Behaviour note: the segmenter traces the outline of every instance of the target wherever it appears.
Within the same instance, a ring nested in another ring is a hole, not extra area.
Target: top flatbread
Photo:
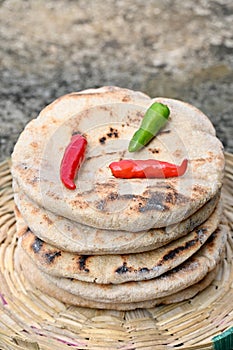
[[[12,174],[22,190],[33,200],[41,206],[57,214],[86,225],[104,229],[140,231],[154,227],[163,227],[183,220],[192,214],[214,196],[221,186],[224,163],[224,159],[221,142],[216,138],[213,126],[204,114],[192,106],[180,101],[162,98],[152,99],[140,93],[118,88],[109,87],[90,92],[70,94],[60,98],[42,111],[39,117],[28,124],[17,143],[12,156]],[[129,180],[117,179],[112,176],[109,167],[110,162],[118,160],[122,158],[137,158],[144,159],[153,158],[178,164],[185,158],[189,159],[188,169],[184,176],[170,179],[135,179]],[[146,110],[155,100],[167,104],[171,112],[169,120],[165,128],[149,145],[139,152],[131,154],[127,151],[129,141],[137,128]],[[73,191],[66,189],[62,184],[59,176],[60,164],[65,149],[75,131],[86,135],[88,142],[86,159],[80,170],[76,180],[77,189]]]

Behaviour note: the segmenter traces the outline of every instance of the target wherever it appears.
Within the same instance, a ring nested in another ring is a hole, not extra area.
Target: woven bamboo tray
[[[171,305],[139,310],[123,312],[115,311],[107,311],[69,306],[62,303],[51,297],[44,295],[34,286],[30,285],[21,273],[16,273],[14,265],[14,252],[17,240],[15,224],[13,195],[11,185],[10,161],[6,161],[0,164],[0,350],[29,349],[33,350],[74,349],[110,349],[132,350],[145,349],[198,349],[233,350],[233,238],[233,155],[226,153],[226,171],[223,190],[224,196],[224,214],[232,231],[228,238],[226,254],[217,277],[209,287],[195,297],[187,301]]]

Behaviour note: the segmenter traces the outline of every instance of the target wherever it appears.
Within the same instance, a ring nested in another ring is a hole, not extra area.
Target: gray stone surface
[[[115,85],[141,90],[153,96],[164,96],[182,99],[193,104],[204,111],[214,123],[219,137],[223,142],[227,151],[233,152],[233,105],[232,101],[233,81],[233,0],[163,0],[105,0],[36,0],[0,0],[0,21],[1,25],[0,40],[0,72],[1,76],[0,95],[0,160],[10,155],[18,136],[28,121],[35,117],[44,106],[59,96],[69,92],[91,87],[98,87],[104,85]]]

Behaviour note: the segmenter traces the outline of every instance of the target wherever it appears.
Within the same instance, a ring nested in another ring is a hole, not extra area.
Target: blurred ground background
[[[72,0],[0,0],[0,161],[11,154],[13,146],[26,123],[37,115],[42,108],[57,97],[66,93],[92,87],[98,87],[104,85],[115,85],[140,90],[152,96],[163,96],[181,99],[191,103],[204,111],[214,123],[219,137],[227,150],[233,153],[233,0],[165,0],[161,1],[157,0]]]

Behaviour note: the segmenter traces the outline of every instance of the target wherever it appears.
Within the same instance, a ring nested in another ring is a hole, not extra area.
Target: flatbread
[[[18,237],[19,237],[27,232],[28,228],[28,226],[27,224],[22,217],[21,213],[16,205],[14,207],[14,211],[16,222],[16,230]]]
[[[21,271],[23,271],[25,277],[31,284],[31,289],[33,290],[37,288],[44,293],[57,299],[67,304],[83,307],[87,307],[100,309],[127,310],[133,310],[137,308],[151,308],[157,305],[164,304],[168,304],[183,301],[191,298],[211,284],[217,274],[219,266],[218,266],[208,273],[200,282],[189,287],[183,290],[166,297],[134,303],[111,303],[97,302],[93,300],[88,300],[72,294],[58,287],[46,278],[43,272],[39,270],[30,258],[22,251],[17,250],[15,256],[15,269],[21,276]]]
[[[139,302],[167,296],[173,294],[201,281],[208,273],[210,271],[214,269],[220,260],[221,255],[224,249],[228,231],[228,227],[225,225],[220,225],[219,227],[211,236],[201,249],[184,263],[159,277],[147,281],[129,282],[121,284],[100,284],[85,282],[74,279],[55,277],[43,272],[45,277],[59,288],[63,289],[70,293],[85,299],[108,303],[124,303]]]
[[[165,226],[179,222],[193,214],[217,193],[222,183],[224,163],[223,147],[220,141],[216,138],[213,126],[204,114],[192,106],[180,101],[164,98],[150,99],[144,95],[128,90],[111,87],[106,87],[94,92],[76,93],[64,96],[42,111],[39,118],[30,122],[19,138],[12,156],[12,176],[18,182],[20,189],[39,205],[55,213],[82,224],[104,229],[134,231],[136,232]],[[188,158],[188,169],[183,177],[163,179],[117,179],[113,177],[109,168],[109,163],[122,158],[145,159],[151,158],[180,164],[184,158]],[[139,125],[146,110],[154,101],[165,103],[169,107],[171,112],[169,120],[164,130],[151,141],[149,145],[139,152],[129,153],[127,149],[129,141]],[[74,192],[66,189],[60,181],[60,165],[65,148],[74,132],[79,132],[87,136],[88,146],[85,160],[78,174],[76,181],[77,188]]]
[[[53,276],[74,278],[83,281],[104,284],[114,283],[117,284],[132,281],[141,281],[151,279],[159,276],[181,264],[197,252],[217,228],[219,223],[222,211],[220,203],[213,214],[205,222],[190,233],[185,236],[158,249],[142,253],[118,255],[83,255],[62,251],[56,247],[42,241],[29,230],[20,238],[20,242],[23,249],[32,259],[41,270]]]
[[[15,194],[15,201],[27,225],[34,234],[42,240],[62,250],[88,255],[119,254],[143,252],[155,249],[183,236],[205,221],[211,215],[219,200],[219,192],[215,196],[195,213],[183,221],[177,224],[158,229],[152,229],[148,231],[136,232],[132,232],[108,230],[103,230],[80,224],[60,216],[55,215],[51,212],[40,207],[34,202],[29,199],[22,191]],[[18,191],[17,186],[14,186],[16,191]]]

